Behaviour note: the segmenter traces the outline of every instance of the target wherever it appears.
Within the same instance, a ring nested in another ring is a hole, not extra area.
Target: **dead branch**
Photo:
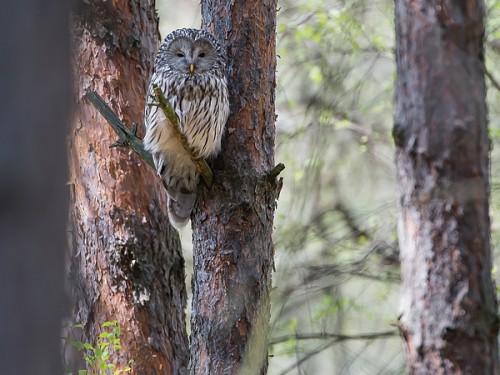
[[[191,159],[196,166],[207,186],[211,188],[213,180],[213,174],[210,168],[204,159],[196,156],[196,152],[189,145],[187,140],[180,130],[177,116],[161,90],[158,86],[154,85],[153,87],[155,95],[155,105],[157,105],[161,108],[178,139],[189,155]]]

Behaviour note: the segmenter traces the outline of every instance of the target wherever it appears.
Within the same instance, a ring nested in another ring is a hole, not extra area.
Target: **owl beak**
[[[194,73],[195,66],[192,62],[189,67],[189,70],[191,74]]]

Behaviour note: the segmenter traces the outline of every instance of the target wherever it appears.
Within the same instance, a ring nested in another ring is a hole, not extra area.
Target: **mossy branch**
[[[89,91],[85,96],[105,118],[116,133],[119,138],[116,142],[111,145],[111,147],[127,147],[131,149],[144,161],[153,168],[155,168],[151,153],[145,150],[142,140],[136,136],[136,125],[132,125],[132,129],[128,129],[124,124],[102,98],[99,94],[94,91]]]
[[[152,167],[155,168],[151,153],[145,150],[142,140],[136,136],[136,126],[134,123],[131,129],[127,128],[110,107],[106,103],[98,93],[94,91],[90,91],[85,96],[96,108],[102,114],[119,137],[120,138],[109,147],[127,147],[131,149],[143,160]],[[213,174],[210,168],[204,159],[196,157],[194,152],[189,146],[186,139],[179,129],[178,118],[170,104],[166,99],[160,88],[154,87],[156,103],[150,105],[158,105],[162,110],[171,125],[172,129],[183,146],[190,156],[200,173],[207,186],[211,188],[213,181]]]
[[[155,105],[158,105],[165,115],[169,122],[173,131],[180,142],[189,155],[191,159],[196,166],[207,186],[211,188],[213,181],[213,174],[210,168],[204,159],[196,156],[196,152],[191,148],[187,141],[187,140],[180,130],[179,125],[178,118],[170,104],[159,87],[153,84],[153,88],[155,95]]]
[[[283,163],[279,163],[269,171],[266,174],[266,178],[271,181],[277,178],[280,173],[285,169],[285,165]]]

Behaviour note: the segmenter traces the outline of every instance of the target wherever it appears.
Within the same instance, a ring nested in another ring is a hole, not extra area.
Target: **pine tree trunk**
[[[273,259],[272,226],[279,185],[275,178],[266,178],[266,173],[274,167],[275,108],[274,103],[276,56],[275,52],[276,14],[276,0],[237,2],[229,2],[217,0],[203,0],[202,6],[203,25],[225,44],[228,55],[228,73],[231,110],[221,154],[211,165],[215,179],[213,188],[203,190],[199,198],[193,222],[194,260],[191,354],[191,374],[257,374],[266,373],[270,308],[269,297]]]
[[[401,326],[410,374],[495,374],[499,372],[497,339],[498,329],[497,304],[491,274],[492,265],[490,244],[489,197],[489,143],[485,97],[483,41],[484,35],[483,19],[484,7],[483,1],[446,1],[420,2],[396,0],[397,64],[396,101],[394,133],[402,210],[400,224],[400,240],[403,284]]]
[[[78,2],[73,18],[75,110],[69,137],[72,239],[71,279],[76,303],[76,320],[84,324],[85,338],[92,342],[99,333],[103,322],[116,319],[123,330],[121,356],[112,359],[123,366],[128,359],[134,359],[133,374],[179,374],[187,368],[188,350],[184,311],[186,300],[184,263],[177,233],[169,227],[163,188],[151,168],[143,163],[127,149],[109,148],[116,138],[108,124],[89,102],[82,97],[90,90],[96,90],[129,126],[135,121],[142,124],[147,87],[159,41],[154,1],[118,1],[108,2],[93,0]]]

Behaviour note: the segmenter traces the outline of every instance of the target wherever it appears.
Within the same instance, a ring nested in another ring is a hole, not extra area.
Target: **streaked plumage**
[[[155,61],[155,68],[148,91],[149,95],[153,95],[153,84],[159,85],[179,118],[179,126],[190,145],[200,157],[206,158],[216,155],[220,150],[222,134],[229,112],[227,85],[225,74],[225,59],[221,48],[213,36],[204,30],[192,29],[178,29],[167,36],[161,46]],[[167,189],[169,217],[172,225],[179,229],[187,224],[195,202],[199,173],[196,167],[172,131],[161,109],[153,105],[146,105],[145,116],[146,134],[144,140],[145,147],[152,153],[157,172],[162,178]]]

